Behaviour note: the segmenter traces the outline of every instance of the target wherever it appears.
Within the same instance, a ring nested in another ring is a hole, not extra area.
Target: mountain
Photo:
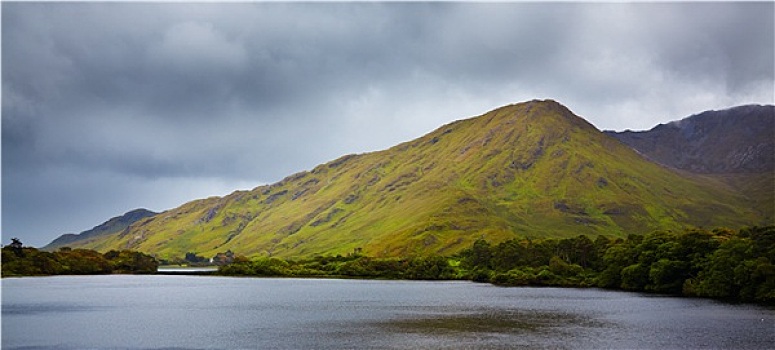
[[[120,216],[114,217],[103,223],[89,230],[81,232],[80,234],[63,234],[41,249],[50,251],[63,247],[73,245],[80,246],[91,242],[104,236],[112,234],[119,233],[127,228],[133,223],[137,221],[158,214],[145,209],[137,209],[128,212]]]
[[[530,101],[502,107],[473,118],[453,122],[419,138],[382,151],[346,156],[288,177],[276,183],[246,191],[189,202],[177,208],[137,221],[126,230],[90,241],[82,246],[99,250],[131,248],[155,254],[162,258],[181,257],[188,251],[207,256],[230,250],[238,254],[292,257],[345,254],[355,251],[371,256],[399,256],[435,253],[451,255],[482,237],[494,242],[515,238],[571,237],[580,234],[621,237],[661,229],[679,229],[685,226],[739,226],[760,223],[763,219],[744,196],[716,179],[681,173],[650,161],[616,139],[606,135],[556,101]]]
[[[714,174],[745,173],[772,173],[775,169],[775,106],[746,105],[719,111],[708,111],[666,124],[661,124],[648,131],[605,132],[634,148],[656,162],[675,168],[698,173]]]
[[[775,105],[746,105],[718,111],[708,111],[688,117],[679,121],[659,125],[648,131],[631,131],[619,132],[605,131],[608,135],[612,136],[627,144],[648,158],[666,166],[718,179],[747,196],[757,209],[772,223],[775,212]]]

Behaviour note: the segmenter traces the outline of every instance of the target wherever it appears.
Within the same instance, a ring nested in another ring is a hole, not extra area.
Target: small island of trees
[[[25,276],[109,274],[113,273],[132,274],[150,274],[156,272],[159,264],[152,256],[135,251],[125,250],[120,251],[112,250],[104,254],[89,249],[72,249],[65,247],[55,252],[42,251],[31,247],[25,247],[17,238],[13,238],[12,243],[2,248],[2,277]]]

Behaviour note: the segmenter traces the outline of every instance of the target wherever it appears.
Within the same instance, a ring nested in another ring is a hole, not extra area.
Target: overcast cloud
[[[159,212],[193,199],[257,187],[343,155],[378,150],[418,137],[447,122],[477,115],[506,104],[538,98],[554,98],[601,129],[644,129],[706,110],[751,103],[773,104],[774,75],[773,3],[590,4],[472,3],[245,3],[230,4],[84,3],[4,3],[2,9],[2,241],[18,236],[27,244],[42,246],[63,233],[84,231],[111,217],[141,206]]]

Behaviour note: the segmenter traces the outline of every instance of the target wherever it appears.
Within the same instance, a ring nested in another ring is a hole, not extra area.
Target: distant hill
[[[453,122],[419,138],[382,151],[346,156],[289,177],[277,183],[220,197],[197,200],[137,222],[125,230],[85,242],[82,246],[99,250],[131,248],[163,257],[181,257],[188,251],[207,256],[230,250],[238,254],[289,257],[345,254],[355,251],[371,256],[397,256],[456,253],[481,237],[496,242],[514,238],[572,237],[580,234],[622,237],[662,229],[679,229],[686,226],[738,226],[763,223],[767,219],[738,191],[715,178],[693,175],[654,163],[621,142],[600,131],[556,101],[530,101],[499,108],[474,118]]]
[[[746,105],[718,111],[708,111],[694,115],[678,121],[659,125],[648,131],[605,132],[630,146],[651,160],[670,167],[698,174],[703,174],[717,179],[746,195],[757,209],[772,223],[775,212],[775,105]]]
[[[775,106],[746,105],[719,111],[708,111],[666,124],[661,124],[648,131],[605,132],[632,147],[658,163],[672,167],[697,173],[716,174],[774,172],[775,168]]]
[[[89,230],[81,232],[80,234],[63,234],[41,249],[50,251],[63,247],[74,244],[78,246],[82,245],[104,236],[121,232],[137,221],[158,214],[145,209],[135,209],[120,216],[114,217],[103,223]]]

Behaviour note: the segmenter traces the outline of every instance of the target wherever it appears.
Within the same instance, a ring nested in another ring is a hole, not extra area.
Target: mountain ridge
[[[391,256],[455,253],[481,237],[495,242],[518,237],[566,237],[580,234],[622,236],[632,233],[645,233],[655,229],[678,229],[685,226],[744,225],[761,219],[745,205],[745,198],[713,179],[690,178],[646,160],[627,145],[601,131],[557,102],[535,100],[501,107],[481,115],[448,123],[425,135],[381,151],[347,155],[287,177],[276,183],[224,196],[193,201],[132,224],[128,229],[83,245],[93,249],[137,249],[165,257],[180,256],[189,251],[207,254],[229,250],[246,255],[293,257],[360,252],[372,256]]]
[[[660,124],[649,130],[643,131],[625,131],[621,132],[605,131],[605,133],[619,139],[655,161],[668,166],[697,173],[715,174],[724,173],[748,173],[771,172],[775,169],[775,105],[744,105],[716,111],[707,111],[665,124]],[[769,130],[768,134],[759,130]]]
[[[99,238],[101,236],[113,234],[124,230],[136,221],[158,214],[158,213],[142,208],[138,208],[130,211],[122,215],[114,217],[90,229],[77,234],[68,233],[60,236],[45,246],[40,249],[45,250],[54,250],[58,248],[64,247],[74,242],[91,240]]]

